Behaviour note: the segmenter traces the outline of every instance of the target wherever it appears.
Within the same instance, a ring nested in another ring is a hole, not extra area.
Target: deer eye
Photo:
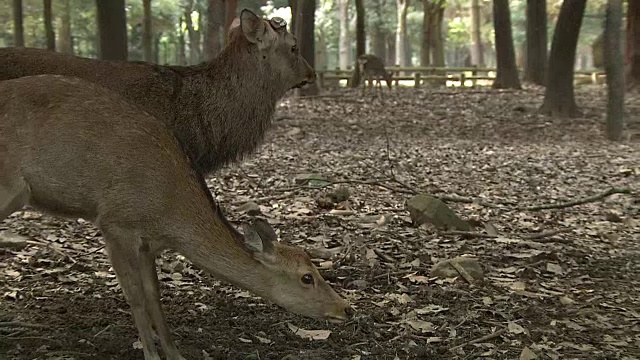
[[[302,283],[309,285],[315,284],[314,283],[314,279],[312,275],[308,273],[306,274],[304,274],[301,278]]]
[[[291,48],[291,52],[294,53],[295,53],[299,50],[298,49],[297,45],[293,45]]]

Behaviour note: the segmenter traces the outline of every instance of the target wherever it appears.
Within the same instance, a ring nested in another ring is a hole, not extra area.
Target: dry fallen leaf
[[[296,326],[289,323],[288,326],[291,331],[296,335],[304,339],[313,340],[325,340],[329,338],[331,331],[327,330],[308,330],[296,327]]]

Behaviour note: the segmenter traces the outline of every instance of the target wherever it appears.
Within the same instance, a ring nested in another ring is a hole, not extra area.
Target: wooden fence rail
[[[460,86],[469,84],[473,87],[480,85],[483,81],[488,86],[495,78],[496,68],[460,67],[407,67],[391,66],[386,68],[392,75],[394,85],[399,86],[400,81],[412,81],[416,88],[428,83],[444,84],[448,81],[456,83]],[[339,81],[344,80],[349,81],[352,75],[352,68],[344,69],[337,68],[333,70],[317,70],[319,83],[320,87],[335,86],[339,86]],[[597,84],[605,83],[605,75],[602,70],[594,69],[592,70],[578,70],[574,71],[574,77],[576,82],[580,84],[588,83]]]

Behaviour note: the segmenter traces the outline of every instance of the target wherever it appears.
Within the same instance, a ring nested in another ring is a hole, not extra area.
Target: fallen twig
[[[587,203],[594,202],[601,200],[611,195],[616,194],[630,194],[632,189],[626,188],[617,188],[613,187],[603,192],[595,195],[594,195],[566,202],[554,204],[547,204],[531,206],[522,208],[524,210],[534,211],[548,209],[557,209],[570,207]]]
[[[259,203],[274,200],[279,200],[287,198],[295,194],[288,192],[287,193],[275,195],[266,196],[258,198],[253,199],[249,199],[240,201],[241,200],[231,202],[231,206],[232,205],[236,206],[244,204],[248,202],[252,202]]]
[[[469,238],[496,238],[499,236],[485,233],[478,232],[466,231],[453,230],[451,231],[440,232],[439,234],[444,235],[455,236],[457,235]]]
[[[502,335],[506,332],[506,328],[502,328],[502,329],[496,331],[492,333],[476,339],[471,340],[456,346],[450,348],[449,351],[453,351],[460,348],[464,347],[464,346],[482,342],[496,338]]]
[[[561,233],[569,231],[568,229],[560,229],[556,230],[544,231],[538,233],[522,235],[521,237],[524,239],[531,240],[539,240],[541,239],[550,237],[558,234]]]
[[[19,321],[10,321],[8,322],[0,322],[0,327],[4,327],[23,328],[35,328],[40,329],[45,328],[49,328],[49,326],[39,324],[27,323]]]

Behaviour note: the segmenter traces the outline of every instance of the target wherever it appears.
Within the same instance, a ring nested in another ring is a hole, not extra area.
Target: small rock
[[[441,278],[452,278],[461,276],[460,272],[451,264],[454,262],[461,267],[475,280],[482,280],[484,275],[482,268],[475,257],[465,256],[460,256],[455,258],[441,261],[433,266],[430,272],[430,276]]]
[[[465,231],[471,231],[470,225],[455,214],[456,213],[440,200],[432,196],[424,194],[420,194],[413,197],[406,202],[406,207],[410,214],[411,219],[414,225],[418,226],[427,222],[432,224],[439,228],[451,229]]]
[[[304,138],[305,137],[305,133],[298,127],[292,127],[286,134],[286,136],[291,137],[298,139]]]
[[[254,216],[259,215],[261,214],[261,210],[258,204],[254,202],[250,201],[249,201],[239,207],[238,208],[237,210],[242,213],[246,213],[249,215]]]
[[[347,284],[347,288],[364,289],[368,287],[369,285],[367,281],[362,279],[357,279],[359,280],[355,280]]]
[[[336,189],[328,194],[328,195],[334,203],[338,203],[343,202],[349,199],[350,197],[350,193],[348,188],[341,186]]]
[[[28,245],[27,242],[28,238],[14,233],[9,230],[0,231],[0,248],[6,248],[12,250],[20,250],[24,248]]]

